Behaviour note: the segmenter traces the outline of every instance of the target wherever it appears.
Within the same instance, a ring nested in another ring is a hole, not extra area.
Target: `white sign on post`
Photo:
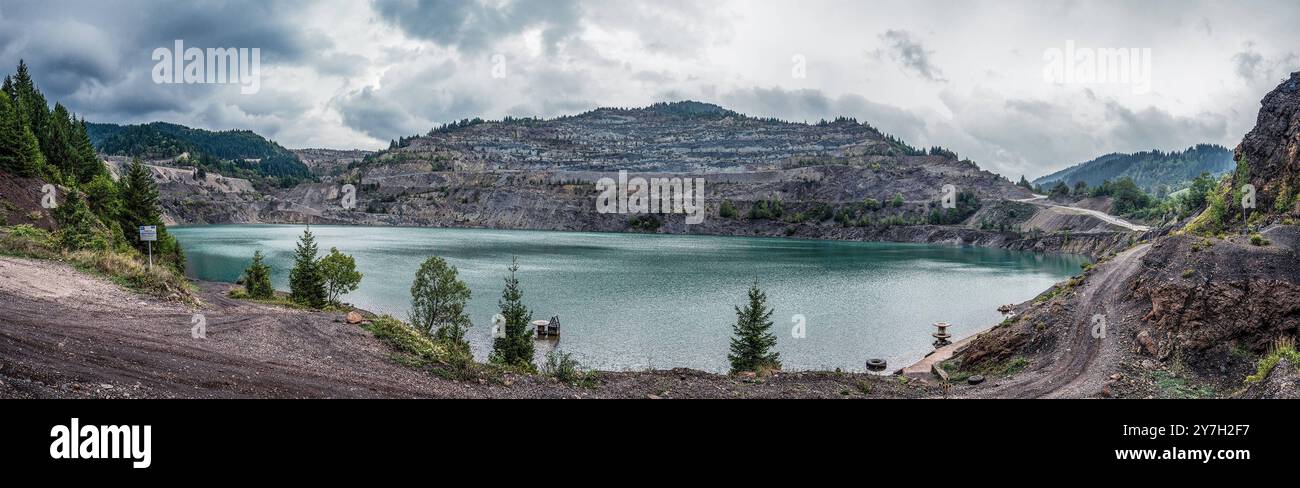
[[[139,226],[139,232],[140,240],[147,243],[149,260],[149,267],[152,268],[152,242],[157,241],[157,227],[152,225],[147,226]]]

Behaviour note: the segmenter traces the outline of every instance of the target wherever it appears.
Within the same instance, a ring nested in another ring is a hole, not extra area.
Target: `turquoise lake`
[[[410,306],[409,288],[419,264],[429,255],[439,255],[455,266],[473,294],[468,308],[474,324],[469,334],[476,358],[484,361],[490,349],[490,326],[512,257],[518,257],[524,300],[536,320],[560,316],[564,336],[557,346],[590,367],[609,370],[685,367],[725,373],[735,305],[744,305],[748,286],[756,277],[769,299],[779,351],[785,370],[836,369],[864,372],[867,358],[886,358],[890,371],[919,359],[932,349],[932,322],[947,321],[957,339],[1001,321],[997,306],[1027,300],[1078,271],[1087,258],[972,247],[766,238],[385,227],[311,226],[323,256],[332,246],[354,257],[364,277],[359,289],[344,298],[355,306],[405,319]],[[190,276],[205,280],[235,282],[257,248],[266,254],[276,289],[286,290],[295,244],[304,227],[291,225],[219,225],[170,228],[185,249]],[[801,318],[806,334],[798,339],[791,333]],[[539,341],[539,355],[549,349]]]

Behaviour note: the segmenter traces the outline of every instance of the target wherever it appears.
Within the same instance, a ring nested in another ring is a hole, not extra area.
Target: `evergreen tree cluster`
[[[355,259],[333,248],[323,258],[317,258],[318,250],[314,234],[307,227],[296,246],[294,267],[290,270],[290,298],[293,302],[313,308],[323,308],[329,305],[341,305],[342,296],[358,288],[363,275],[356,271]]]
[[[1200,144],[1181,151],[1170,152],[1155,150],[1129,154],[1119,153],[1108,154],[1037,179],[1034,183],[1049,187],[1059,180],[1069,187],[1083,181],[1090,187],[1097,187],[1107,180],[1114,182],[1128,177],[1142,190],[1149,193],[1168,194],[1188,187],[1203,172],[1217,177],[1235,169],[1231,150],[1218,145]]]
[[[106,171],[98,157],[88,135],[86,122],[73,114],[58,102],[51,110],[46,99],[35,83],[25,62],[20,61],[15,74],[5,77],[2,90],[6,96],[0,97],[0,169],[21,176],[42,178],[51,183],[69,185],[89,182]]]
[[[132,162],[118,181],[114,181],[96,151],[89,134],[89,124],[58,102],[50,109],[47,100],[36,85],[26,62],[20,60],[15,74],[4,77],[0,106],[0,170],[17,176],[35,178],[57,186],[62,200],[52,213],[59,227],[57,243],[65,250],[122,250],[133,248],[144,254],[150,245],[139,240],[138,227],[148,225],[158,226],[158,240],[152,247],[156,261],[183,272],[185,260],[179,245],[167,232],[162,222],[156,185],[148,169],[137,161]]]
[[[259,185],[286,187],[314,179],[309,169],[293,152],[249,130],[211,131],[162,122],[137,125],[87,124],[88,140],[103,153],[152,159],[177,157],[188,153],[187,158],[179,163],[193,165],[199,170],[216,172],[226,176],[248,179]]]

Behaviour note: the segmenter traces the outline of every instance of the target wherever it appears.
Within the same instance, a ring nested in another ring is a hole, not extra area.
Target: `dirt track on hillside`
[[[819,398],[916,397],[934,394],[921,385],[873,375],[820,372],[781,373],[761,380],[732,377],[684,369],[642,372],[600,372],[598,385],[591,388],[574,387],[538,375],[510,375],[486,381],[454,381],[395,363],[392,350],[359,327],[343,323],[341,314],[299,311],[225,298],[229,284],[200,283],[201,309],[133,293],[59,263],[0,257],[0,398],[66,397],[167,398],[249,397],[263,398],[370,397],[497,398]],[[191,337],[191,318],[197,312],[206,317],[206,338]]]
[[[1068,311],[1070,328],[1065,332],[1050,358],[1039,362],[1026,371],[985,388],[972,389],[969,395],[979,397],[1020,398],[1084,398],[1097,396],[1123,353],[1124,344],[1121,339],[1129,328],[1125,325],[1133,319],[1119,301],[1128,294],[1123,288],[1130,277],[1139,271],[1142,265],[1142,258],[1150,249],[1150,244],[1142,244],[1117,255],[1091,275],[1080,289],[1078,302]],[[1106,332],[1103,338],[1093,336],[1093,315],[1099,315],[1105,319]]]

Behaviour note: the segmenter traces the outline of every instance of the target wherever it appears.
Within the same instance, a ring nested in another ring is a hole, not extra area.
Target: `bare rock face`
[[[1129,286],[1130,298],[1146,302],[1148,311],[1142,316],[1141,331],[1136,340],[1150,354],[1141,332],[1163,353],[1157,359],[1177,351],[1188,365],[1207,373],[1214,373],[1230,363],[1242,361],[1233,352],[1265,353],[1273,339],[1300,331],[1300,262],[1295,258],[1300,249],[1300,228],[1293,226],[1274,226],[1262,232],[1272,243],[1267,246],[1254,246],[1243,236],[1212,240],[1191,236],[1176,236],[1164,239],[1143,258],[1143,270]]]
[[[1239,159],[1244,157],[1251,166],[1251,182],[1257,189],[1257,200],[1260,208],[1271,208],[1282,187],[1289,187],[1293,194],[1298,188],[1300,172],[1300,72],[1296,72],[1263,98],[1256,125],[1244,138],[1234,151],[1234,156]],[[1237,187],[1246,182],[1233,182]]]
[[[1254,399],[1300,399],[1300,374],[1292,363],[1286,359],[1281,359],[1262,381],[1251,385],[1247,389],[1242,395],[1243,398]]]
[[[1155,341],[1147,330],[1144,330],[1137,333],[1136,340],[1146,354],[1153,356],[1158,355],[1158,348]]]

